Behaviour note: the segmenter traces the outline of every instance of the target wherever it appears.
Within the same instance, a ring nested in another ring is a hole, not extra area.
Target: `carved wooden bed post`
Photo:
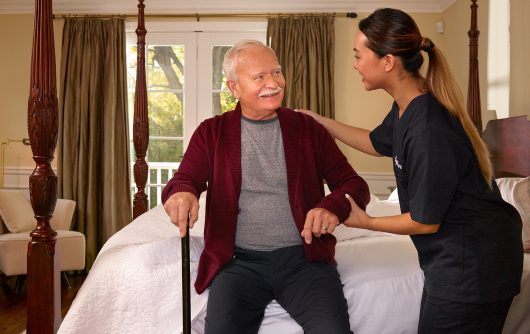
[[[147,196],[145,192],[145,187],[147,182],[148,170],[148,166],[145,158],[149,140],[146,75],[145,60],[145,36],[147,32],[145,27],[144,12],[145,5],[143,4],[144,0],[138,0],[138,25],[136,30],[137,38],[137,70],[135,92],[133,132],[133,140],[137,159],[134,165],[134,177],[138,192],[134,195],[133,206],[133,220],[148,210]],[[187,232],[185,237],[181,239],[182,278],[183,318],[183,333],[187,334],[191,333],[190,264],[189,237],[189,228],[187,228]]]
[[[480,104],[479,76],[478,61],[478,39],[480,32],[477,28],[477,10],[478,6],[476,3],[477,0],[471,0],[471,26],[468,35],[470,40],[469,49],[469,71],[468,94],[468,100],[467,102],[468,112],[473,122],[480,133],[482,132],[481,105]]]
[[[61,322],[60,275],[56,243],[56,233],[51,227],[49,221],[55,208],[56,200],[57,177],[51,166],[57,142],[57,119],[58,105],[56,87],[56,73],[52,5],[52,0],[35,0],[35,18],[31,65],[30,92],[28,104],[28,131],[34,160],[36,167],[29,179],[29,186],[31,201],[37,224],[36,229],[31,232],[31,240],[28,246],[27,269],[27,333],[37,333],[41,334],[55,333],[58,329]]]
[[[133,139],[136,157],[137,159],[134,165],[134,177],[137,188],[137,192],[134,196],[133,205],[133,219],[147,211],[147,196],[145,192],[145,187],[147,182],[148,170],[148,166],[145,159],[149,138],[147,106],[146,72],[145,65],[145,39],[146,31],[144,21],[144,0],[139,0],[138,9],[138,25],[136,30],[137,38],[137,71],[135,93],[133,131]]]

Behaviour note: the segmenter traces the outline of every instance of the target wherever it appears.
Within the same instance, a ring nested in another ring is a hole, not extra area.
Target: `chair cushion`
[[[27,254],[28,244],[31,239],[29,232],[20,232],[0,235],[0,271],[7,276],[20,275],[27,274]],[[85,268],[85,237],[81,232],[74,231],[57,230],[57,238],[56,251],[58,248],[59,260],[58,258],[60,271],[81,270]]]
[[[24,191],[0,189],[0,215],[10,233],[14,233],[30,231],[34,229],[36,225],[36,220],[34,216],[32,207],[29,201],[26,197]]]

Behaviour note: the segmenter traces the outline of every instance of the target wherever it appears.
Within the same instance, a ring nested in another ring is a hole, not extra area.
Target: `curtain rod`
[[[224,17],[239,17],[256,18],[263,17],[267,18],[271,17],[294,16],[304,16],[327,15],[335,17],[341,17],[356,18],[357,14],[354,12],[349,12],[347,13],[223,13],[206,13],[202,14],[196,13],[168,14],[145,14],[144,18],[196,18],[197,22],[201,18]],[[95,18],[138,18],[137,14],[131,15],[133,14],[58,14],[53,16],[54,19],[60,19],[80,17]]]

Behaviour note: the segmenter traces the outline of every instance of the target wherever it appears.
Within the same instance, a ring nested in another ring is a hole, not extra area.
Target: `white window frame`
[[[183,149],[186,150],[190,139],[197,126],[204,120],[213,116],[212,109],[212,58],[211,45],[232,45],[234,40],[249,39],[256,39],[265,42],[267,26],[267,22],[153,22],[147,21],[145,24],[147,32],[145,39],[147,45],[162,45],[185,44],[184,73],[184,110]],[[178,163],[149,162],[148,180],[146,187],[146,192],[150,201],[156,200],[156,204],[161,202],[161,194],[164,184],[152,183],[150,179],[151,171],[155,169],[159,181],[162,173],[168,173],[178,168]],[[126,37],[128,45],[136,45],[137,39],[135,31],[137,27],[137,22],[126,22]],[[156,199],[149,196],[152,188],[156,188]],[[136,190],[133,184],[132,192]],[[203,67],[202,64],[209,64]]]
[[[211,67],[211,52],[206,49],[206,43],[213,45],[231,44],[234,38],[238,40],[248,38],[257,39],[265,42],[267,26],[267,22],[155,22],[147,21],[145,24],[147,32],[145,39],[147,45],[159,44],[163,45],[170,44],[175,40],[181,40],[186,42],[185,57],[184,132],[184,150],[186,150],[193,132],[202,121],[213,116],[211,112],[212,98]],[[127,44],[136,44],[136,36],[135,31],[137,27],[137,22],[126,22]],[[197,65],[206,62],[210,66],[198,66],[196,75],[190,74]],[[206,81],[207,85],[202,84],[199,90],[198,83]]]
[[[261,34],[260,32],[203,32],[198,35],[198,64],[211,64],[208,66],[199,66],[197,75],[200,81],[206,83],[199,89],[197,89],[197,119],[198,123],[214,116],[212,112],[212,95],[214,91],[212,84],[212,73],[213,69],[211,65],[212,59],[212,47],[220,45],[232,45],[234,40],[237,41],[244,39],[252,39],[259,40],[265,43],[266,38],[265,33]]]

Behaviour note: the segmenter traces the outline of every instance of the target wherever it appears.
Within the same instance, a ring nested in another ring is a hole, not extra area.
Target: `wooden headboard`
[[[27,308],[27,333],[51,334],[56,332],[61,322],[60,287],[60,276],[56,255],[56,232],[51,229],[49,221],[55,206],[57,179],[51,167],[51,163],[57,140],[57,98],[53,26],[52,0],[35,0],[35,16],[28,115],[28,130],[36,168],[30,179],[31,202],[37,219],[37,227],[31,234],[32,238],[28,246]],[[529,175],[528,162],[528,122],[525,117],[490,122],[484,134],[485,139],[494,155],[494,161],[498,175]],[[147,199],[144,191],[147,178],[148,168],[145,157],[148,142],[147,101],[145,85],[145,68],[138,66],[133,127],[133,137],[137,158],[134,168],[134,176],[138,191],[134,200],[134,213],[135,217],[147,210]],[[468,33],[470,40],[470,60],[468,98],[468,110],[477,128],[481,130],[480,96],[478,82],[478,50],[477,9],[476,0],[471,0],[471,29]],[[137,31],[138,39],[138,65],[144,64],[145,29],[143,23],[143,0],[139,0],[139,23]]]
[[[525,116],[519,116],[489,121],[482,135],[490,151],[495,175],[496,178],[503,177],[525,177],[530,175],[530,123]]]
[[[478,61],[478,38],[480,33],[477,29],[477,0],[471,0],[471,24],[468,34],[470,42],[469,45],[469,76],[467,100],[468,113],[479,132],[482,132],[482,137],[490,150],[495,177],[512,177],[517,176],[521,177],[530,175],[530,125],[526,116],[511,117],[507,118],[489,121],[483,133],[482,130],[482,125],[480,101],[480,95]]]

